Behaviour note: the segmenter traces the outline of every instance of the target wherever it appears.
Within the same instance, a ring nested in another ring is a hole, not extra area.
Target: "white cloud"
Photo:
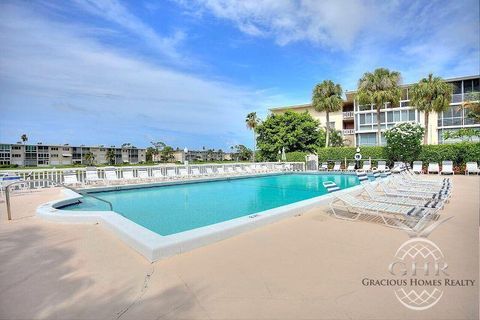
[[[273,37],[280,46],[299,41],[308,41],[314,44],[324,45],[328,47],[346,49],[351,47],[356,37],[375,15],[375,5],[362,1],[334,0],[319,1],[315,0],[267,0],[263,1],[253,0],[201,0],[185,1],[177,1],[193,11],[206,10],[218,18],[230,20],[243,32],[252,36],[267,37]]]
[[[137,36],[138,38],[143,39],[147,45],[153,47],[170,58],[177,60],[181,58],[183,61],[184,57],[178,52],[177,47],[184,39],[186,35],[183,31],[177,30],[170,36],[160,36],[156,31],[134,15],[121,3],[116,0],[74,0],[79,7],[88,12],[118,25]]]
[[[165,139],[168,143],[198,147],[197,143],[201,145],[223,147],[230,140],[251,141],[244,125],[244,117],[248,111],[263,109],[266,96],[249,89],[152,64],[137,58],[121,54],[86,36],[89,27],[55,22],[42,18],[21,6],[13,5],[2,5],[0,9],[0,38],[3,48],[0,58],[0,135],[14,140],[21,130],[30,130],[46,142],[120,143],[127,141],[143,145],[148,143],[147,137]]]

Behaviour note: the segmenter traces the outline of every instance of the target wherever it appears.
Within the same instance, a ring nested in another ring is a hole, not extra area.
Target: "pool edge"
[[[324,204],[334,197],[330,194],[326,194],[241,217],[194,229],[173,234],[166,236],[162,236],[132,221],[113,211],[75,211],[58,209],[55,207],[71,204],[80,199],[82,195],[67,189],[62,189],[65,197],[59,200],[51,201],[41,205],[37,209],[38,216],[51,221],[69,223],[98,223],[102,225],[151,262],[174,255],[182,253],[219,241],[229,238],[234,236],[305,212],[316,206]],[[336,193],[354,192],[362,189],[361,184],[341,190]]]

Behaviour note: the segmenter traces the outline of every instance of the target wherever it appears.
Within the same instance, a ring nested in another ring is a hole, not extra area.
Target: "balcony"
[[[347,135],[354,135],[355,133],[355,129],[344,129],[343,128],[342,133],[344,136]]]
[[[354,111],[345,111],[347,112],[342,112],[343,116],[343,119],[353,119],[354,117]]]

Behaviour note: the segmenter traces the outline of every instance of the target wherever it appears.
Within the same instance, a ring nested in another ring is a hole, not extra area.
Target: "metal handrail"
[[[83,196],[88,196],[100,201],[107,203],[109,205],[110,211],[113,211],[113,207],[112,203],[106,200],[92,195],[87,192],[83,192],[81,191],[65,185],[64,184],[51,179],[36,179],[34,180],[23,180],[17,181],[7,185],[5,188],[6,203],[8,220],[12,220],[11,214],[10,197],[10,187],[15,185],[36,182],[49,182],[65,188],[77,193]]]

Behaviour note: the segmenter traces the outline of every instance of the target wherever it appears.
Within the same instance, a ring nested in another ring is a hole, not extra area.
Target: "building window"
[[[51,147],[50,150],[57,151],[58,151],[58,147]]]
[[[4,144],[0,144],[0,152],[3,151],[10,151],[10,145]]]
[[[69,151],[71,149],[69,148],[62,148],[64,152],[65,151]]]
[[[444,134],[447,132],[455,132],[459,130],[459,128],[455,128],[457,129],[439,129],[438,132],[438,143],[441,144],[445,144],[456,143],[460,142],[465,141],[465,139],[463,140],[460,138],[454,138],[444,139]],[[468,141],[476,142],[480,142],[480,137],[476,136],[474,137],[473,137]]]
[[[19,146],[12,146],[12,150],[21,150],[21,147]]]
[[[16,158],[20,158],[22,156],[19,154],[12,154],[12,157]]]

